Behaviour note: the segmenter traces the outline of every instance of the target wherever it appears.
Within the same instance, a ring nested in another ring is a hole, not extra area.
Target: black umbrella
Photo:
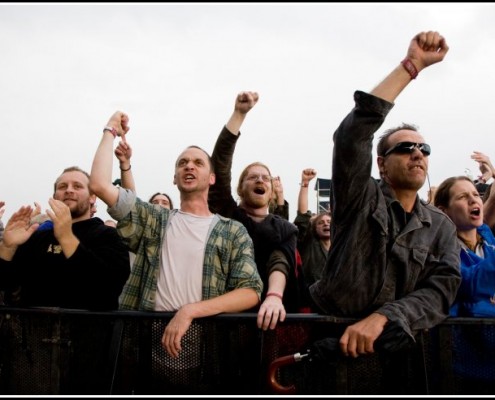
[[[340,349],[339,343],[340,337],[327,337],[313,342],[311,346],[303,352],[299,352],[291,355],[280,357],[271,362],[268,371],[268,384],[274,393],[283,394],[293,394],[297,391],[294,385],[284,386],[279,383],[276,378],[278,368],[298,362],[318,361],[330,365],[335,365],[339,358],[344,357]],[[410,348],[414,345],[415,341],[410,335],[406,333],[399,323],[395,321],[389,321],[386,325],[383,332],[377,339],[374,344],[374,351],[381,353],[393,353]]]

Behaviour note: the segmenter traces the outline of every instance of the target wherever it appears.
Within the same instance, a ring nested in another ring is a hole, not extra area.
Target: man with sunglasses
[[[339,341],[340,348],[346,356],[358,357],[385,348],[406,348],[415,342],[416,333],[434,326],[446,318],[460,284],[459,251],[454,224],[437,209],[421,201],[417,193],[427,178],[430,147],[414,126],[405,124],[389,130],[380,138],[377,148],[377,160],[381,180],[371,178],[372,160],[372,144],[375,132],[379,129],[399,94],[425,68],[443,60],[448,50],[446,40],[436,32],[420,32],[411,40],[406,56],[371,93],[356,91],[354,95],[355,107],[342,122],[334,134],[332,178],[333,195],[331,199],[332,221],[332,244],[322,278],[309,288],[315,310],[321,313],[359,319],[346,328]]]

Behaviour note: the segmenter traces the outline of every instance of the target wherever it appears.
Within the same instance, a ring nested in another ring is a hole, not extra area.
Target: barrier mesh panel
[[[452,326],[452,348],[453,392],[457,394],[468,395],[493,395],[495,392],[495,325],[469,324],[471,325],[462,325]]]
[[[278,394],[280,387],[295,395],[344,395],[493,394],[495,387],[495,365],[492,359],[495,340],[495,320],[449,322],[420,335],[416,346],[406,351],[387,355],[377,353],[355,359],[343,357],[338,349],[338,339],[347,325],[318,318],[300,318],[291,315],[274,330],[262,331],[256,327],[256,315],[226,315],[194,321],[182,341],[182,351],[177,359],[170,357],[161,344],[163,333],[172,315],[167,313],[101,313],[28,310],[18,311],[0,308],[0,395],[175,395],[255,395]],[[274,369],[272,363],[288,356],[292,361],[297,353],[304,356],[300,362],[292,362]],[[316,343],[329,344],[324,352],[319,352]],[[273,370],[278,387],[268,379]]]
[[[55,367],[52,371],[52,365],[56,366],[58,362],[57,358],[58,336],[56,319],[27,315],[1,314],[0,320],[0,394],[19,394],[24,395],[58,393],[57,376],[51,376],[59,373]]]

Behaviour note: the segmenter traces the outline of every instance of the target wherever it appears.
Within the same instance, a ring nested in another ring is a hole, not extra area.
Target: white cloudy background
[[[430,179],[433,186],[450,175],[461,175],[468,167],[476,177],[479,170],[470,157],[473,150],[480,150],[495,160],[494,88],[495,84],[495,4],[472,3],[320,4],[193,4],[189,3],[110,4],[59,4],[0,3],[0,199],[7,203],[4,221],[20,206],[38,201],[46,209],[55,179],[65,167],[77,165],[89,171],[104,126],[115,109],[129,113],[131,129],[127,138],[134,150],[132,166],[139,195],[146,200],[155,191],[169,192],[177,206],[179,202],[178,190],[172,183],[174,160],[187,145],[196,144],[210,152],[220,130],[232,112],[236,93],[249,89],[260,93],[259,103],[248,115],[236,150],[233,175],[235,182],[242,168],[252,161],[264,161],[282,180],[292,219],[295,215],[301,169],[315,167],[320,178],[331,178],[332,133],[353,105],[353,90],[371,90],[405,55],[411,38],[422,30],[438,30],[451,48],[443,62],[423,71],[402,93],[382,129],[404,122],[416,123],[431,146]],[[98,216],[107,219],[105,204],[98,200]],[[310,191],[310,208],[316,210],[316,192]],[[115,159],[114,178],[119,177],[118,164]],[[426,185],[420,193],[426,198]]]

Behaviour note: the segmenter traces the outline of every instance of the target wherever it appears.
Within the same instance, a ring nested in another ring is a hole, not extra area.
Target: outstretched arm
[[[122,112],[118,111],[111,116],[106,127],[114,128],[114,132],[105,128],[102,138],[98,147],[93,161],[90,178],[90,190],[106,203],[110,207],[116,204],[118,197],[118,189],[112,183],[112,172],[113,160],[112,156],[113,150],[113,141],[116,136],[123,136],[129,131],[128,122],[128,116]]]
[[[387,101],[393,103],[398,96],[402,91],[412,80],[413,76],[432,64],[442,61],[449,49],[445,39],[437,32],[429,31],[419,33],[411,40],[406,57],[380,84],[374,88],[371,94]]]

